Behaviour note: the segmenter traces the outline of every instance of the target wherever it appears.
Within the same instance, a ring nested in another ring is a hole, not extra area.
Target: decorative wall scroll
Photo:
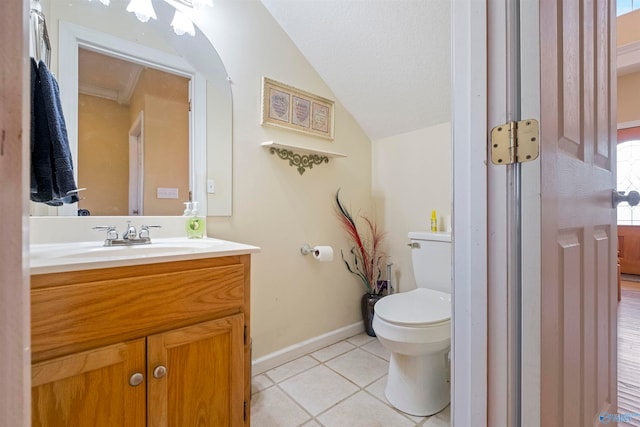
[[[334,139],[334,101],[323,98],[264,77],[262,91],[263,102],[262,107],[262,119],[261,124],[286,128],[332,140]]]

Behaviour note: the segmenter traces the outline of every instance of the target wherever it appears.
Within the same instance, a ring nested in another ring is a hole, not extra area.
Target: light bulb
[[[186,33],[192,36],[195,36],[195,29],[193,24],[190,18],[179,10],[177,8],[174,17],[171,23],[172,28],[177,35],[182,35]]]
[[[150,18],[157,19],[151,0],[131,0],[129,4],[126,9],[128,12],[132,12],[136,14],[137,19],[143,22],[147,22]]]

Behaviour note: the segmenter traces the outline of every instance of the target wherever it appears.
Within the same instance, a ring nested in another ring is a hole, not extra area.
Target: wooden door
[[[185,426],[216,427],[236,427],[244,425],[244,322],[242,313],[217,320],[210,321],[148,337],[148,418],[150,427],[181,427]]]
[[[541,195],[542,211],[541,248],[541,426],[579,427],[600,425],[600,415],[617,413],[616,330],[617,287],[616,282],[616,212],[611,205],[611,193],[616,184],[615,177],[615,3],[611,0],[540,0],[541,142]]]
[[[29,127],[30,121],[30,65],[25,56],[29,43],[29,28],[26,1],[3,1],[0,16],[0,50],[2,57],[0,65],[0,121],[2,125],[0,148],[0,200],[0,227],[2,238],[0,249],[0,364],[0,424],[12,426],[29,425],[30,384],[27,374],[29,363],[29,233],[28,224],[29,206],[25,203],[30,177],[25,171],[30,157]]]
[[[37,363],[32,366],[32,426],[55,427],[84,426],[101,427],[145,427],[146,392],[144,382],[134,387],[129,382],[132,375],[136,373],[145,374],[145,339],[140,339],[132,342],[118,344]]]

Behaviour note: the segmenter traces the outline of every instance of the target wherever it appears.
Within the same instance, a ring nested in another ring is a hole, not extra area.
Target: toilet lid
[[[387,322],[399,325],[414,326],[433,324],[450,320],[451,314],[451,295],[447,293],[428,289],[419,288],[408,292],[389,295],[381,299],[375,304],[374,309],[375,315]]]

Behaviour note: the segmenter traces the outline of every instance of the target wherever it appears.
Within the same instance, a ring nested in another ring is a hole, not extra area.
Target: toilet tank
[[[409,232],[408,236],[411,242],[412,261],[413,271],[417,286],[421,288],[427,288],[445,292],[451,293],[452,270],[451,256],[452,258],[451,236],[451,232]]]

